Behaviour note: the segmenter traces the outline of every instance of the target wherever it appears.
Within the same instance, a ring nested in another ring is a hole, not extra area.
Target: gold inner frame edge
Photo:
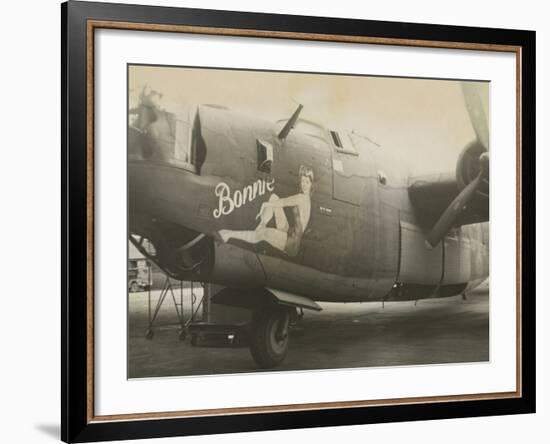
[[[413,404],[518,398],[522,396],[522,334],[522,314],[521,267],[522,245],[521,233],[522,221],[521,206],[522,196],[521,192],[522,112],[521,106],[522,90],[522,46],[479,43],[390,38],[261,30],[139,23],[119,21],[87,20],[87,126],[86,130],[87,138],[86,156],[87,160],[87,292],[87,423],[170,418],[181,418],[243,414],[321,410],[340,408],[351,408]],[[433,48],[470,50],[515,53],[516,59],[516,277],[516,392],[507,392],[401,398],[376,400],[344,401],[335,402],[223,408],[161,412],[150,412],[94,416],[94,267],[94,60],[94,31],[100,28],[139,31],[188,33],[194,34],[301,40]]]

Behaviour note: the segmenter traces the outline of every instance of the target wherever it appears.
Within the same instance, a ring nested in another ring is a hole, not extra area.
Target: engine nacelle
[[[472,182],[481,174],[481,180],[466,208],[462,216],[472,222],[487,220],[489,209],[489,158],[487,150],[477,139],[465,147],[461,153],[457,161],[456,172],[456,179],[459,192],[461,191]],[[463,221],[457,221],[461,225]]]
[[[478,176],[482,168],[486,171],[483,172],[484,178],[483,185],[478,188],[477,193],[478,194],[488,199],[489,189],[489,173],[488,164],[483,155],[488,152],[485,147],[477,140],[472,142],[463,149],[458,159],[456,169],[456,178],[459,191],[461,191]]]

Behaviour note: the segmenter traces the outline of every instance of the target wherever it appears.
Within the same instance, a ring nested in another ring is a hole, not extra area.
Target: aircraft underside
[[[316,301],[348,303],[352,302],[401,301],[446,297],[457,295],[478,285],[486,278],[482,277],[471,281],[447,283],[442,281],[421,283],[401,281],[399,271],[384,279],[376,279],[352,276],[342,276],[283,260],[277,257],[257,253],[229,244],[222,243],[202,233],[153,218],[140,216],[131,219],[142,222],[132,227],[131,241],[143,254],[158,265],[166,274],[175,279],[218,284],[235,289],[274,288]]]

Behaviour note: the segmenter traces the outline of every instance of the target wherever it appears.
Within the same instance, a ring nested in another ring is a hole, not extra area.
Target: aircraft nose
[[[130,126],[128,130],[128,157],[131,159],[146,159],[151,157],[152,151],[148,142],[145,134],[137,128]]]
[[[169,125],[161,121],[157,121],[150,124],[143,130],[137,127],[130,126],[128,134],[128,154],[130,158],[142,160],[147,160],[151,159],[169,161],[173,156],[175,140],[174,135],[170,130]]]

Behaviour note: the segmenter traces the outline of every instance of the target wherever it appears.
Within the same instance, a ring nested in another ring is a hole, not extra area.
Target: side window
[[[331,136],[334,144],[337,148],[342,148],[342,143],[340,138],[338,132],[334,131],[330,131]]]
[[[175,117],[175,137],[174,156],[176,160],[191,165],[195,164],[195,137],[198,115],[196,109],[192,110],[186,110],[179,115]]]
[[[273,160],[273,148],[271,144],[261,139],[257,139],[257,167],[259,171],[266,173],[271,173],[271,171]]]
[[[336,150],[337,151],[343,153],[357,156],[358,154],[351,140],[347,134],[342,134],[337,131],[331,130],[330,133],[332,141]]]
[[[190,106],[183,109],[174,115],[175,120],[174,139],[174,160],[180,167],[200,175],[200,170],[205,159],[206,149],[201,132],[201,123],[199,111],[196,106]]]

